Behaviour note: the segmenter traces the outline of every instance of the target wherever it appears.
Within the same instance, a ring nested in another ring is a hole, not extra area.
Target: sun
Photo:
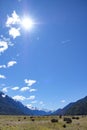
[[[26,30],[31,30],[33,28],[34,24],[33,20],[32,19],[28,17],[24,17],[21,21],[21,23],[22,27]]]

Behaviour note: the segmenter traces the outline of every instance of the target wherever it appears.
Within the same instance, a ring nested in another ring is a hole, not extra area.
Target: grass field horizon
[[[0,130],[65,130],[63,129],[68,130],[87,130],[87,116],[61,116],[63,117],[57,116],[15,116],[17,115],[13,116],[5,115],[0,115]],[[68,122],[64,121],[64,118],[68,118],[71,119],[72,122],[70,123],[66,123]],[[55,120],[57,121],[52,122],[52,120],[56,119]]]

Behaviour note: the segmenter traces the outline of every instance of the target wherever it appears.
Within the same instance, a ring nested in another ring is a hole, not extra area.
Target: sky
[[[79,99],[87,96],[87,1],[85,0],[42,0],[0,0],[0,91],[2,91],[7,95],[11,96],[15,100],[21,101],[22,103],[30,108],[35,109],[33,108],[44,109],[55,110],[59,108],[62,108],[71,102],[74,102]]]

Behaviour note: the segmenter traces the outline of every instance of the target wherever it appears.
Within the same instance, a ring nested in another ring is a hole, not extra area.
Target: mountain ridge
[[[70,103],[67,105],[62,109],[58,109],[55,111],[54,112],[50,111],[41,110],[37,109],[33,110],[29,108],[28,107],[23,105],[21,102],[17,101],[16,101],[7,95],[6,95],[2,92],[0,92],[0,115],[33,115],[37,116],[38,114],[39,116],[43,115],[41,116],[46,115],[87,115],[87,96],[83,97],[85,98],[80,99],[75,102]]]
[[[75,102],[73,102],[69,104],[62,109],[58,109],[52,114],[57,115],[61,115],[59,114],[64,115],[87,115],[87,96],[85,96],[85,97],[80,99]]]
[[[51,111],[47,112],[46,112],[42,110],[32,110],[28,108],[28,107],[23,105],[21,102],[17,101],[16,101],[10,97],[6,95],[2,92],[0,92],[0,115],[47,115],[51,114]]]

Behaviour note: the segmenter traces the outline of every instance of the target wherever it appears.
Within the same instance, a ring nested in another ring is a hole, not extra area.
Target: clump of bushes
[[[26,119],[26,117],[23,118]]]
[[[77,117],[73,116],[72,119],[80,120],[79,119],[79,117]]]
[[[63,128],[66,128],[66,124],[65,125],[64,123]]]
[[[72,123],[72,119],[67,117],[64,117],[64,121],[66,121],[66,123]]]
[[[32,117],[32,121],[35,121],[34,117],[33,119]]]
[[[52,124],[53,123],[57,123],[58,121],[58,119],[53,119],[55,118],[51,119]]]
[[[17,120],[20,121],[20,119]]]
[[[59,115],[60,120],[62,117],[62,115]]]

